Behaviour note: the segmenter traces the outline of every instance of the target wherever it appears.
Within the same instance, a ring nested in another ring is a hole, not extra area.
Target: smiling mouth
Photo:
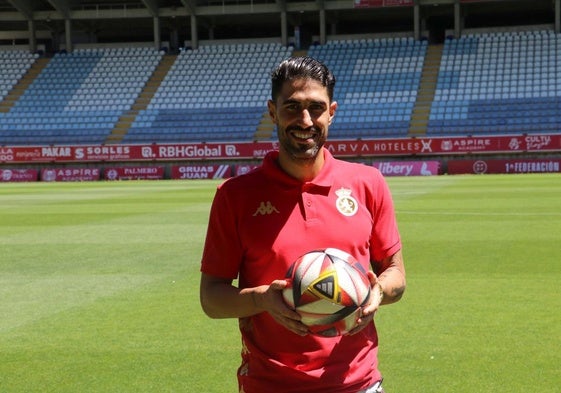
[[[299,140],[306,141],[310,139],[312,139],[318,134],[314,131],[296,130],[292,130],[291,135],[295,138]]]

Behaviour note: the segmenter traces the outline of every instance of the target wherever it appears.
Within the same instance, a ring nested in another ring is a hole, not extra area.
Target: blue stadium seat
[[[557,103],[561,98],[561,87],[558,76],[561,72],[557,60],[561,54],[561,35],[548,30],[536,33],[530,32],[515,33],[511,32],[470,35],[457,39],[449,39],[445,41],[434,100],[432,104],[427,132],[432,135],[499,133],[530,133],[541,132],[545,130],[560,131],[559,124],[561,117]],[[457,107],[463,110],[450,112],[441,110]],[[550,114],[544,116],[543,110]]]
[[[123,141],[129,143],[144,141],[158,142],[221,141],[230,139],[252,140],[266,110],[266,104],[270,92],[268,74],[277,63],[290,56],[292,50],[276,43],[255,43],[253,44],[222,44],[203,46],[196,50],[182,51],[156,92],[147,109],[140,112]]]
[[[13,124],[13,129],[18,131],[18,137],[12,141],[19,144],[24,143],[38,135],[38,131],[51,130],[51,134],[42,136],[34,143],[59,143],[63,144],[102,143],[112,130],[122,114],[131,107],[146,82],[164,54],[149,48],[139,50],[135,48],[109,48],[107,49],[79,49],[69,54],[58,54],[53,57],[8,113],[2,114],[2,124]],[[126,78],[122,77],[125,69],[132,70]],[[4,143],[3,135],[0,133],[0,144]],[[131,84],[140,87],[136,89],[131,89]],[[88,131],[83,134],[80,130]],[[22,122],[24,127],[19,128]]]
[[[309,51],[310,55],[322,61],[332,69],[339,81],[336,99],[339,104],[337,116],[330,130],[330,138],[365,138],[381,136],[403,136],[407,134],[426,53],[426,42],[416,41],[411,38],[344,40],[329,41],[326,45],[313,46]],[[394,110],[393,115],[384,117],[390,109]],[[359,110],[361,115],[353,114],[352,110]]]

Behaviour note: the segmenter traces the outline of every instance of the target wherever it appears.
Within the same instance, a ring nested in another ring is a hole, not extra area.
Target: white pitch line
[[[487,213],[479,212],[459,212],[439,211],[431,212],[421,211],[399,210],[395,211],[400,214],[425,215],[452,215],[475,216],[529,216],[527,217],[536,216],[561,216],[561,212],[551,212],[535,213],[513,212],[494,213],[492,212]]]

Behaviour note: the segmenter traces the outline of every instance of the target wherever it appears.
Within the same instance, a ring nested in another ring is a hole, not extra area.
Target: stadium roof
[[[300,26],[301,34],[310,36],[318,34],[320,22],[318,14],[320,10],[324,10],[327,34],[358,34],[407,31],[413,31],[413,7],[356,7],[356,1],[362,5],[383,2],[389,0],[0,0],[0,44],[25,40],[28,36],[28,20],[34,20],[36,30],[44,32],[38,36],[39,42],[46,32],[61,34],[65,29],[65,20],[72,20],[72,30],[74,35],[95,36],[96,42],[119,42],[152,41],[154,31],[154,18],[158,17],[162,40],[168,41],[172,34],[179,43],[188,40],[191,33],[192,16],[196,18],[199,39],[231,39],[280,36],[280,12],[286,11],[289,34],[293,34],[294,26]],[[454,3],[460,4],[463,27],[508,26],[512,25],[555,24],[554,0],[393,0],[393,3],[416,3],[420,5],[420,15],[426,28],[451,29],[454,25]]]

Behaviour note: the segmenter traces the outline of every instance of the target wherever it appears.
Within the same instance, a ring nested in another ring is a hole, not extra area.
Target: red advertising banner
[[[277,148],[277,142],[229,143],[216,143],[149,145],[79,146],[52,146],[0,147],[0,161],[6,163],[16,163],[31,162],[35,163],[58,162],[112,162],[145,161],[195,160],[216,159],[238,159],[261,158],[269,151]]]
[[[0,169],[0,182],[23,182],[38,181],[38,171],[34,169]]]
[[[172,166],[171,171],[171,179],[223,179],[231,177],[231,169],[230,165],[221,164],[223,165],[186,165]]]
[[[165,167],[161,166],[124,166],[122,167],[113,167],[105,169],[103,178],[107,180],[159,180],[164,178]]]
[[[381,173],[385,176],[424,176],[437,175],[439,174],[440,162],[436,161],[387,161],[385,162],[374,162],[373,166],[380,170]]]
[[[79,162],[141,162],[231,160],[262,158],[269,151],[277,149],[277,142],[249,142],[245,143],[215,143],[171,144],[95,146],[30,146],[0,147],[0,163],[45,163],[54,162],[58,163]],[[544,152],[561,151],[561,134],[541,134],[533,135],[454,137],[443,137],[391,138],[364,140],[335,140],[326,142],[326,146],[336,157],[372,157],[420,155],[418,156],[465,154],[476,153],[480,154],[503,153]]]
[[[331,141],[326,144],[331,152],[337,156],[382,156],[423,155],[445,155],[477,153],[481,154],[490,153],[512,153],[561,151],[561,134],[551,134],[548,135],[487,136],[475,137],[447,137],[429,138],[425,137],[417,138],[387,139],[364,140],[358,141]]]
[[[100,170],[97,168],[65,168],[57,169],[51,168],[41,169],[41,180],[49,182],[52,181],[94,181],[100,179]]]
[[[448,174],[508,174],[543,173],[556,173],[561,172],[561,159],[552,158],[554,159],[503,159],[481,160],[452,160],[448,162]]]

